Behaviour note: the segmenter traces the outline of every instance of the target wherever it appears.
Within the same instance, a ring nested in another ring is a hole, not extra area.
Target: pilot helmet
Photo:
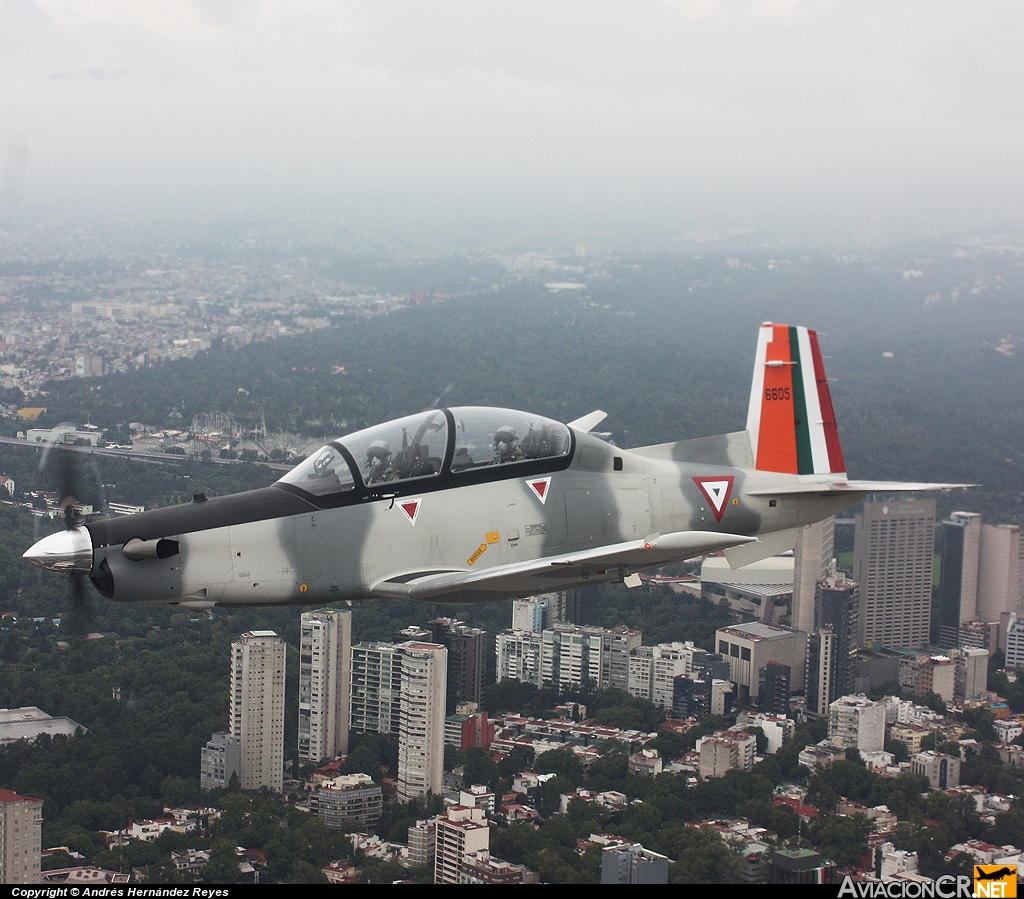
[[[518,435],[515,429],[511,425],[507,425],[500,428],[495,434],[495,443],[511,444],[518,440]]]
[[[386,441],[380,440],[375,440],[369,446],[367,450],[367,461],[385,460],[391,456],[391,450],[389,445]]]

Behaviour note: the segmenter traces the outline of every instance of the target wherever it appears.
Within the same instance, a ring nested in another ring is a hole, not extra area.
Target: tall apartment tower
[[[482,629],[470,627],[455,619],[437,618],[427,623],[433,635],[432,642],[442,645],[448,650],[447,697],[447,714],[453,714],[460,703],[471,702],[480,705],[487,651],[487,634]]]
[[[240,747],[240,786],[247,791],[266,787],[279,793],[283,787],[286,644],[274,631],[253,631],[243,635],[231,645],[232,663],[230,685],[230,734],[238,739]]]
[[[642,632],[628,629],[624,624],[609,630],[604,630],[601,636],[600,657],[600,677],[598,685],[599,689],[612,688],[627,691],[630,653],[642,645]]]
[[[855,578],[860,585],[858,645],[863,646],[869,641],[880,643],[888,647],[913,649],[922,648],[930,642],[930,627],[936,503],[929,499],[866,501],[862,514],[858,516],[855,530]]]
[[[363,642],[353,646],[351,654],[351,693],[350,716],[351,730],[360,733],[398,734],[401,703],[401,645],[379,642]]]
[[[977,619],[979,570],[982,524],[980,514],[967,512],[953,512],[949,519],[942,522],[940,531],[941,563],[938,615],[938,643],[941,648],[952,649],[960,646],[960,628],[962,624]]]
[[[444,729],[446,711],[447,651],[442,645],[410,641],[397,647],[401,650],[401,664],[398,763],[398,797],[402,802],[429,794],[440,795],[443,789]]]
[[[298,734],[298,756],[300,761],[316,763],[348,753],[351,682],[351,612],[346,610],[322,609],[302,613],[300,627]]]
[[[510,630],[498,634],[496,638],[496,680],[512,679],[524,683],[530,683],[540,688],[543,682],[543,639],[541,633]]]
[[[825,520],[804,527],[800,531],[794,553],[794,581],[791,619],[793,628],[809,634],[814,628],[816,582],[828,576],[834,553],[835,519],[833,515]]]
[[[41,865],[41,832],[43,800],[20,795],[10,790],[0,789],[0,884],[35,884],[39,882]]]

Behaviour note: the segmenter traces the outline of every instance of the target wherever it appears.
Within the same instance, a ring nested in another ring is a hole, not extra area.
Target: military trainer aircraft
[[[38,567],[88,578],[101,594],[113,600],[208,609],[216,605],[313,604],[378,597],[467,603],[540,593],[612,579],[636,586],[641,572],[722,549],[734,568],[793,548],[800,528],[828,516],[877,491],[933,491],[962,485],[856,481],[848,480],[816,331],[768,322],[760,328],[746,429],[735,433],[626,450],[589,434],[606,415],[598,410],[567,425],[520,411],[479,407],[433,409],[357,432],[327,444],[269,487],[134,514],[76,522],[36,543],[23,556]]]

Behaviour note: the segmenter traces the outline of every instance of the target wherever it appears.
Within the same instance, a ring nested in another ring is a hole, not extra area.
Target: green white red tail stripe
[[[760,328],[747,424],[756,468],[760,470],[796,474],[846,473],[829,391],[816,332],[807,328],[767,323]]]

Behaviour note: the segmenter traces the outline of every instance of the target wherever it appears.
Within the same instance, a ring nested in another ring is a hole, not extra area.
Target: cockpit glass
[[[340,441],[353,457],[367,486],[397,481],[434,476],[440,472],[447,446],[447,418],[441,410],[431,410],[351,434]]]
[[[517,411],[480,407],[452,408],[456,428],[455,451],[451,466],[454,473],[490,466],[509,464],[565,456],[570,452],[571,444],[569,429],[561,423]]]
[[[355,487],[350,468],[343,456],[337,449],[328,445],[319,449],[281,478],[280,482],[296,486],[316,496],[321,496],[350,491]]]

